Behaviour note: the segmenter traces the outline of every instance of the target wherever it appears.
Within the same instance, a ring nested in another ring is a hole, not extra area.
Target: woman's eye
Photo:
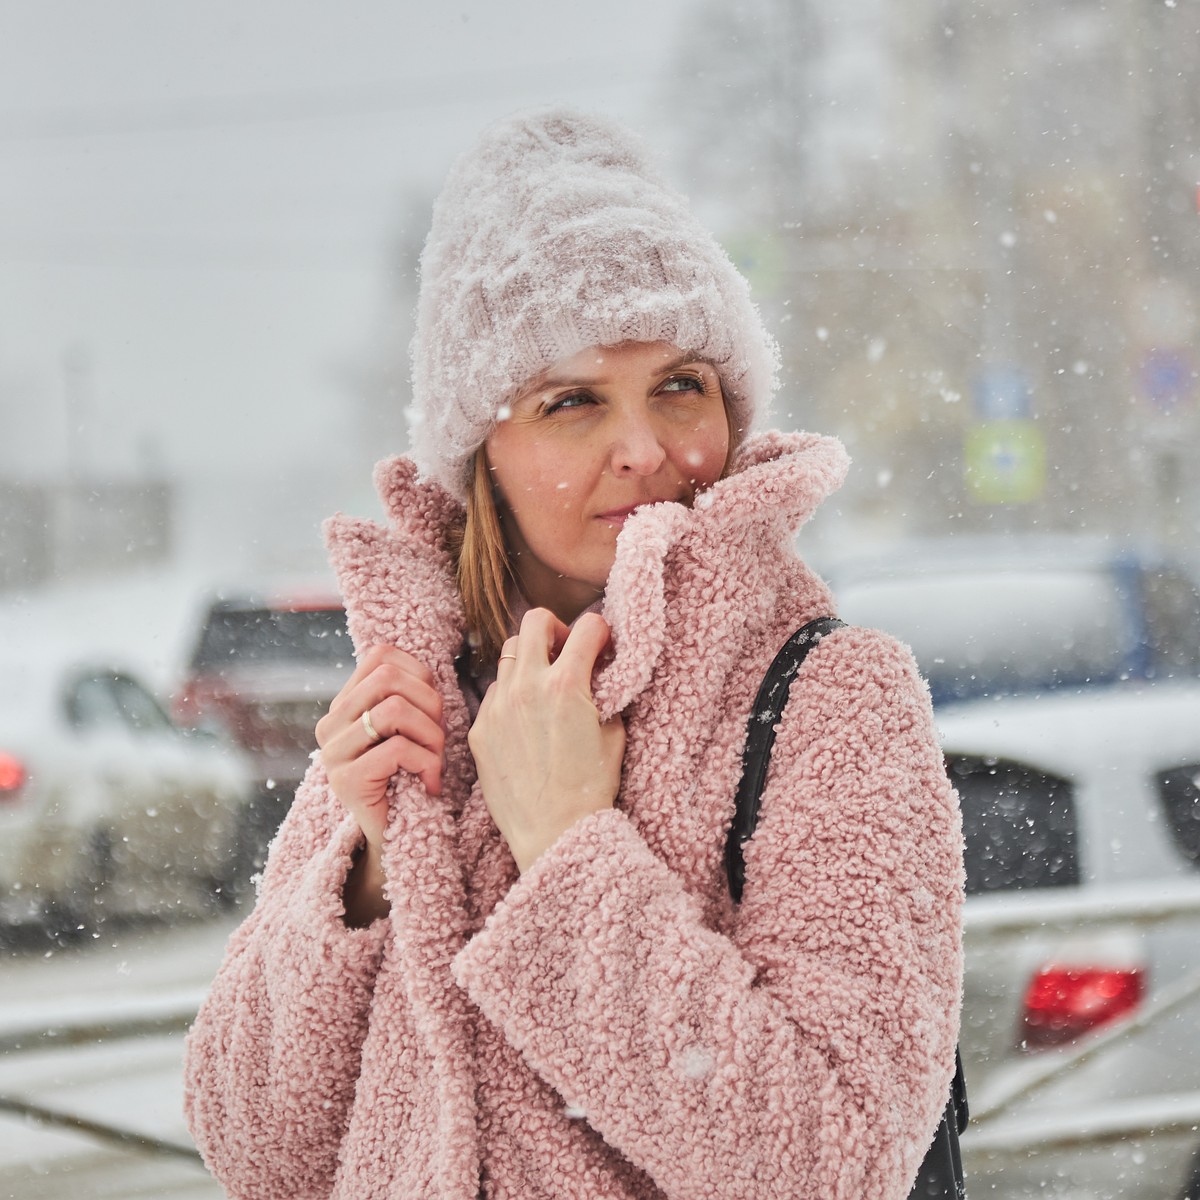
[[[698,377],[687,375],[669,378],[663,385],[662,390],[672,392],[683,392],[690,391],[702,394],[706,392],[704,381]]]
[[[583,407],[588,404],[592,403],[592,396],[586,392],[569,393],[559,398],[546,406],[543,412],[547,415],[551,415],[561,411],[571,410]]]

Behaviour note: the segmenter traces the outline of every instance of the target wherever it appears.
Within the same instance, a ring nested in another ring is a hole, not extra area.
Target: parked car
[[[1166,1114],[1196,1112],[1200,1095],[1200,682],[1144,681],[1135,685],[1038,694],[959,704],[939,712],[943,749],[963,809],[967,882],[965,994],[961,1045],[975,1122],[963,1142],[972,1193],[1004,1197],[1121,1197],[1130,1200],[1171,1200],[1184,1194],[1200,1139],[1192,1124],[1164,1133]],[[1170,922],[1150,919],[1165,906],[1183,914]],[[1090,1046],[1095,1056],[1075,1062]]]
[[[240,817],[254,790],[248,765],[235,750],[177,728],[158,701],[132,673],[107,664],[86,665],[31,652],[22,657],[10,647],[0,663],[0,924],[9,927],[43,922],[59,930],[90,927],[108,915],[199,911],[231,898],[230,877]]]
[[[912,647],[938,706],[984,696],[1091,687],[1147,679],[1200,676],[1200,587],[1183,565],[1153,551],[1116,548],[1107,540],[1040,538],[964,538],[906,543],[888,553],[836,559],[822,567],[835,586],[840,615],[849,622],[886,629]]]
[[[242,825],[243,859],[249,871],[261,868],[267,847],[285,813],[316,746],[314,727],[353,670],[353,653],[340,600],[322,593],[294,592],[286,595],[242,594],[215,598],[206,609],[186,674],[176,695],[174,709],[177,720],[188,726],[221,730],[247,752],[254,763],[257,793]]]

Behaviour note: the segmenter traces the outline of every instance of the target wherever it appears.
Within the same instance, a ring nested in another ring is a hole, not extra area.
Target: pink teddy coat
[[[849,626],[825,638],[803,667],[780,725],[740,907],[729,900],[723,858],[748,716],[765,668],[791,632],[833,608],[828,590],[793,553],[793,533],[846,471],[841,446],[818,436],[763,434],[742,448],[736,470],[687,508],[669,502],[638,511],[623,528],[604,604],[616,651],[593,677],[601,717],[623,713],[629,734],[617,807],[579,821],[521,877],[475,785],[468,712],[455,672],[465,635],[445,533],[458,505],[399,458],[376,472],[391,526],[335,517],[327,530],[356,646],[393,642],[427,662],[445,695],[446,794],[432,799],[414,777],[396,777],[384,856],[392,913],[365,930],[345,927],[340,892],[358,837],[315,757],[271,851],[255,909],[238,931],[187,1041],[186,1110],[196,1143],[233,1200],[341,1200],[810,1197],[814,1200],[903,1199],[947,1099],[960,1009],[962,871],[960,821],[934,732],[928,696],[908,651],[879,632]]]

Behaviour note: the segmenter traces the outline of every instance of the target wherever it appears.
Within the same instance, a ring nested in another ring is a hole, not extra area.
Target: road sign
[[[971,494],[980,502],[990,504],[1028,503],[1040,497],[1045,485],[1045,443],[1041,431],[1032,420],[996,420],[983,422],[970,428],[966,434],[964,456],[966,481]]]
[[[1163,349],[1155,348],[1144,352],[1140,369],[1140,382],[1143,395],[1161,412],[1169,413],[1192,399],[1196,388],[1196,363],[1187,349]]]
[[[1021,420],[1031,417],[1031,389],[1027,378],[1024,373],[1014,366],[999,364],[989,364],[981,369],[972,382],[972,395],[976,416],[983,422]]]

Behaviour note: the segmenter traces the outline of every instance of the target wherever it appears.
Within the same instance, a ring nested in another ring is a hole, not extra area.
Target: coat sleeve
[[[256,907],[231,939],[224,960],[186,1041],[184,1114],[203,1159],[233,1200],[327,1197],[331,1191],[354,1092],[373,991],[388,924],[379,920],[364,930],[345,927],[341,891],[358,839],[357,827],[331,795],[322,767],[313,763],[271,849]]]
[[[748,848],[745,896],[727,936],[706,926],[700,906],[618,810],[596,814],[576,824],[526,873],[455,961],[459,982],[538,1073],[671,1199],[796,1196],[890,1200],[905,1197],[946,1102],[957,1036],[961,983],[962,834],[955,795],[945,776],[926,691],[906,650],[872,630],[848,629],[826,638],[793,688],[774,749],[758,832]]]

